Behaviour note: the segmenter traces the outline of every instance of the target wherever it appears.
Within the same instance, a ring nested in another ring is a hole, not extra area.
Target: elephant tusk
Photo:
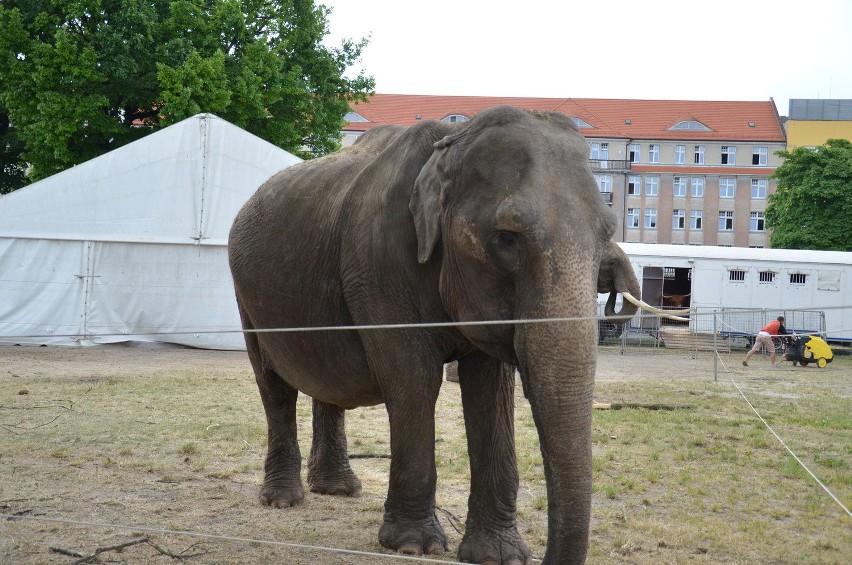
[[[631,293],[624,291],[626,292],[622,292],[622,296],[630,302],[640,308],[653,313],[673,320],[682,321],[689,321],[689,319],[678,315],[691,313],[689,309],[667,311],[652,306],[641,300],[636,298]]]

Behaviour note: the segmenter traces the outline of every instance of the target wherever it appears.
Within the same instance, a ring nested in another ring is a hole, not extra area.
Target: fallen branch
[[[95,553],[89,556],[82,556],[82,555],[63,548],[59,548],[51,547],[50,550],[57,553],[74,557],[82,557],[71,565],[81,565],[90,562],[100,555],[112,551],[119,551],[125,548],[142,543],[147,543],[150,539],[147,535],[145,537],[119,544],[100,548],[96,548]]]
[[[463,535],[464,533],[464,527],[462,524],[462,520],[448,511],[436,505],[436,510],[442,512],[447,518],[450,524],[455,530],[458,534]]]
[[[610,410],[618,410],[627,408],[632,409],[665,410],[692,409],[694,405],[688,404],[680,405],[652,403],[653,404],[631,403],[605,403],[593,402],[593,409]]]

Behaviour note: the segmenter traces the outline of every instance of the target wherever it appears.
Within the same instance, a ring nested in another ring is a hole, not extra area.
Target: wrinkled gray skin
[[[241,315],[245,329],[583,317],[573,322],[293,333],[246,333],[246,342],[268,421],[268,452],[260,501],[275,507],[290,507],[303,501],[295,412],[297,390],[313,397],[313,441],[308,464],[308,482],[313,492],[357,496],[362,486],[348,464],[343,410],[384,402],[389,416],[392,460],[380,544],[406,554],[439,553],[447,549],[447,539],[435,516],[434,413],[445,361],[458,360],[472,480],[466,529],[458,550],[459,560],[482,563],[530,563],[530,551],[516,530],[517,475],[513,421],[514,367],[518,366],[540,436],[548,494],[548,542],[544,563],[582,563],[587,553],[591,495],[590,425],[596,353],[596,292],[638,291],[638,284],[611,239],[617,221],[601,198],[587,163],[588,147],[571,120],[560,114],[533,114],[510,107],[495,107],[458,126],[429,120],[407,129],[395,126],[374,128],[349,149],[284,170],[265,183],[238,214],[230,234],[229,255]]]

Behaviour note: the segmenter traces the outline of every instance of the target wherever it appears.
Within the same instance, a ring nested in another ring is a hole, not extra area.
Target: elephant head
[[[409,204],[416,230],[419,262],[441,261],[439,289],[445,309],[454,320],[535,320],[528,323],[462,326],[460,330],[475,347],[519,368],[539,434],[548,492],[548,541],[545,562],[582,563],[587,552],[591,499],[591,406],[596,357],[596,292],[639,291],[626,259],[611,240],[617,222],[613,212],[604,204],[588,164],[588,146],[571,119],[558,113],[529,113],[516,108],[495,107],[481,113],[459,130],[437,142],[432,155],[418,176]],[[618,314],[625,317],[633,311],[629,305]]]

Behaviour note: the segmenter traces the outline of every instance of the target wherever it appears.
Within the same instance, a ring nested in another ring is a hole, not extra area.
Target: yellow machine
[[[833,359],[833,352],[827,343],[818,336],[813,335],[809,336],[796,336],[791,339],[791,343],[786,349],[784,355],[785,360],[792,361],[795,366],[798,362],[801,366],[806,366],[810,363],[815,363],[821,368],[826,366]]]

